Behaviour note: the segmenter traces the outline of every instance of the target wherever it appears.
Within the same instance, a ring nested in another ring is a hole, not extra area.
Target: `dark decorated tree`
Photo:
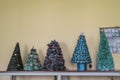
[[[100,41],[98,53],[97,60],[97,70],[106,71],[110,70],[114,70],[114,63],[112,55],[110,51],[109,45],[105,34],[104,31],[101,30],[100,33]]]
[[[53,42],[52,40],[50,44],[48,44],[48,47],[45,59],[44,64],[44,69],[52,71],[62,71],[66,69],[66,67],[64,65],[65,60],[63,59],[63,55],[60,47],[57,41],[54,40]]]
[[[77,63],[77,67],[78,71],[83,71],[87,70],[87,64],[88,64],[92,63],[90,55],[88,49],[86,42],[86,40],[84,34],[82,33],[79,37],[78,41],[73,54],[71,61],[73,63]]]
[[[57,80],[57,76],[54,76],[54,80]]]
[[[23,70],[23,66],[21,57],[20,50],[19,43],[17,43],[12,56],[8,65],[7,70],[8,71],[19,71]]]
[[[32,71],[41,70],[42,68],[38,55],[36,51],[36,49],[32,48],[31,51],[30,55],[29,53],[28,55],[25,62],[24,66],[24,70]]]

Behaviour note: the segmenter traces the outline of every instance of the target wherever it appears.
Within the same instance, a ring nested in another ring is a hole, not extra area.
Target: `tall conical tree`
[[[9,63],[7,69],[7,71],[16,71],[21,70],[19,71],[23,70],[23,66],[21,57],[20,50],[19,43],[17,43],[14,51]]]
[[[83,71],[87,70],[87,64],[88,64],[92,63],[91,59],[87,45],[86,40],[84,34],[85,33],[81,33],[81,35],[80,35],[76,46],[71,60],[72,63],[77,63],[77,67],[78,71]]]
[[[24,70],[32,71],[41,70],[42,68],[38,55],[36,51],[37,50],[33,48],[32,47],[31,52],[26,59],[24,66]]]
[[[53,40],[55,41],[51,41],[50,45],[49,43],[48,46],[47,53],[45,54],[47,54],[45,58],[44,64],[44,68],[47,70],[54,71],[62,71],[66,69],[66,67],[64,65],[65,60],[63,59],[63,55],[60,47],[57,41]]]
[[[110,70],[114,70],[114,63],[112,55],[110,51],[110,50],[106,36],[104,32],[104,31],[101,30],[100,33],[100,41],[98,53],[97,60],[97,70],[106,71]]]

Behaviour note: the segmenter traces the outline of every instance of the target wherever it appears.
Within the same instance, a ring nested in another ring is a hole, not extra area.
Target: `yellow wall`
[[[102,27],[119,26],[120,24],[120,0],[0,0],[0,69],[1,71],[6,70],[9,60],[13,52],[15,45],[17,41],[20,42],[21,52],[21,54],[24,62],[26,56],[29,52],[33,45],[36,49],[37,47],[37,52],[39,53],[41,62],[43,63],[46,53],[47,45],[50,41],[55,39],[59,42],[63,52],[64,57],[66,61],[65,65],[66,65],[68,69],[73,70],[71,69],[76,69],[76,65],[70,63],[70,60],[75,46],[78,38],[81,32],[85,32],[86,38],[91,56],[92,57],[93,65],[92,70],[96,70],[96,58],[98,49],[99,39],[99,28]],[[120,69],[120,62],[119,57],[120,59],[120,54],[113,54],[115,64],[115,68],[116,70]],[[71,77],[74,78],[70,80],[79,80],[79,77]],[[19,78],[19,80],[27,80],[27,77],[23,78]],[[90,77],[89,80],[97,80],[94,77]],[[42,77],[41,80],[47,80],[46,78]],[[84,78],[80,80],[88,80],[88,78],[85,78],[81,77]],[[34,80],[34,78],[30,78],[29,80]],[[1,80],[5,80],[5,79],[0,77]],[[107,77],[108,78],[104,78],[104,80],[110,79]],[[102,80],[99,76],[98,80]],[[53,80],[52,77],[51,80]]]

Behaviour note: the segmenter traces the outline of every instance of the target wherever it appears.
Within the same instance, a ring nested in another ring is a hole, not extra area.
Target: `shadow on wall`
[[[26,44],[23,51],[23,59],[22,57],[23,61],[23,66],[24,64],[26,59],[30,51],[29,50],[28,46]]]
[[[39,59],[43,68],[44,65],[45,55],[44,55],[42,50],[40,49],[36,50],[38,51],[37,54],[38,52]]]
[[[71,55],[70,54],[72,53],[70,53],[68,48],[66,44],[62,42],[59,42],[60,46],[61,47],[63,56],[65,61],[65,65],[68,71],[69,69],[70,71],[70,67],[74,65],[71,64]],[[69,66],[68,67],[68,65],[69,65]]]

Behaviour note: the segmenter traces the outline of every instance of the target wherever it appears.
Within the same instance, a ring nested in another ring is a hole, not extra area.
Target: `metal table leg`
[[[10,76],[10,80],[14,80],[14,76],[12,76],[14,75]]]
[[[61,75],[57,75],[57,80],[61,80]]]

